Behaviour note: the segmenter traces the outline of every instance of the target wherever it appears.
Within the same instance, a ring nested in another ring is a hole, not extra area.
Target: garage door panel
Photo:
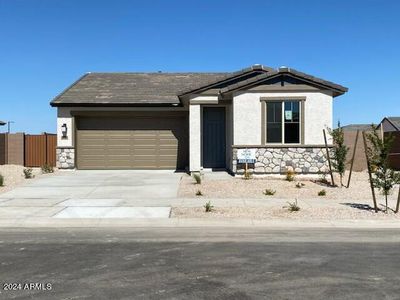
[[[167,169],[184,168],[187,163],[187,141],[188,137],[185,128],[187,122],[185,118],[148,119],[126,120],[113,120],[101,118],[86,120],[86,118],[79,118],[77,132],[77,167],[81,169]],[[95,128],[96,124],[100,124],[101,129]],[[105,127],[107,125],[111,126],[109,128]]]

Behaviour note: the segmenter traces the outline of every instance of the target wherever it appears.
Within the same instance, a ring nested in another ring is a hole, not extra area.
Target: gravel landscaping
[[[212,212],[206,213],[204,208],[174,207],[171,214],[171,218],[213,218],[217,219],[226,218],[238,218],[261,219],[270,219],[268,220],[279,219],[304,220],[304,221],[315,220],[385,220],[389,219],[400,220],[400,214],[395,214],[390,211],[386,214],[382,212],[376,213],[372,210],[365,210],[344,206],[343,208],[325,207],[302,208],[300,211],[294,212],[289,212],[287,208],[282,207],[278,208],[250,207],[215,207]]]
[[[32,179],[25,179],[25,177],[23,171],[25,167],[18,165],[0,165],[0,174],[3,175],[4,179],[4,186],[0,187],[0,193],[3,193],[11,190],[17,186],[27,182],[29,180],[34,180],[34,178]],[[35,177],[42,176],[49,176],[52,174],[42,174],[41,169],[39,168],[32,168],[32,173]]]
[[[180,185],[178,195],[182,198],[197,198],[203,204],[210,200],[215,209],[207,214],[202,207],[174,207],[171,216],[177,218],[240,218],[263,219],[287,219],[310,220],[357,220],[368,219],[372,220],[387,219],[400,219],[400,214],[395,214],[389,210],[388,215],[382,212],[376,213],[372,208],[373,204],[367,172],[355,172],[352,176],[350,188],[332,187],[319,182],[320,176],[297,176],[293,182],[285,181],[285,176],[258,177],[248,180],[239,177],[217,176],[210,174],[203,176],[201,184],[195,184],[194,179],[187,175],[183,176]],[[394,209],[397,201],[399,187],[397,185],[389,199],[389,206]],[[287,208],[287,202],[293,202],[296,198],[301,209],[297,212],[290,212]],[[376,190],[378,208],[384,209],[384,197]],[[245,205],[239,207],[234,205],[234,199],[244,199]],[[274,195],[266,195],[262,193],[267,189],[274,191]],[[326,196],[317,196],[321,190],[326,190]],[[223,205],[215,205],[221,199],[227,199]],[[194,195],[200,190],[203,195],[199,197]],[[229,206],[229,199],[232,199],[232,207]],[[339,182],[337,177],[334,181]]]
[[[196,184],[193,178],[188,175],[183,176],[180,185],[178,195],[182,198],[193,198],[199,189],[202,193],[204,198],[250,198],[254,199],[261,198],[268,200],[270,197],[290,200],[299,199],[306,199],[321,198],[321,200],[338,200],[347,202],[357,200],[366,201],[370,204],[371,192],[367,172],[353,172],[350,188],[331,187],[325,184],[314,182],[321,176],[296,176],[293,182],[285,181],[285,176],[273,176],[261,178],[257,177],[249,180],[245,180],[241,177],[235,177],[220,179],[215,179],[212,174],[203,176],[201,184]],[[268,188],[277,192],[272,196],[267,196],[262,193]],[[321,190],[326,190],[326,196],[317,196]],[[397,198],[397,189],[391,196],[392,200]],[[297,183],[304,184],[301,188],[296,188]],[[335,183],[340,182],[336,178]],[[377,191],[377,197],[381,197]],[[329,179],[329,175],[325,178]]]

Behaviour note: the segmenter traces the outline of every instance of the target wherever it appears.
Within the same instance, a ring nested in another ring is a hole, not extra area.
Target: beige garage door
[[[77,130],[77,167],[80,169],[184,169],[187,165],[187,147],[188,143],[187,126],[188,126],[186,117],[182,116],[165,117],[161,116],[132,116],[128,117],[84,117],[78,119]]]

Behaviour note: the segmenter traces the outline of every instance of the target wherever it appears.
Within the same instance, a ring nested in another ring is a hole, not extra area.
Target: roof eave
[[[180,103],[53,103],[52,101],[51,106],[54,107],[183,107],[183,105],[180,101]]]
[[[262,65],[253,65],[253,66],[246,68],[236,72],[231,73],[231,75],[223,79],[214,82],[210,82],[210,83],[197,88],[183,91],[181,91],[176,95],[179,97],[185,96],[189,94],[192,94],[200,92],[211,88],[216,85],[221,84],[227,81],[242,77],[252,72],[262,71],[263,72],[272,72],[276,71],[272,68]]]
[[[247,87],[255,85],[261,81],[272,79],[276,77],[284,75],[299,79],[314,85],[316,85],[332,91],[334,97],[342,95],[348,91],[348,88],[338,85],[333,83],[327,82],[328,84],[320,82],[324,80],[314,77],[313,77],[316,81],[309,79],[307,77],[296,74],[301,72],[291,72],[290,70],[286,71],[279,70],[272,73],[260,74],[260,75],[245,81],[239,84],[232,85],[231,87],[227,87],[221,90],[222,94],[233,92]]]

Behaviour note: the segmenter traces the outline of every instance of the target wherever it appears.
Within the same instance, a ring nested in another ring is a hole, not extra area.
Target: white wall
[[[201,165],[201,105],[197,104],[193,104],[189,106],[189,142],[190,140],[189,149],[189,168],[191,172],[200,171]]]
[[[57,109],[57,147],[74,147],[74,143],[75,125],[74,118],[70,113],[70,108],[63,108],[61,107]],[[63,139],[62,136],[62,127],[63,123],[67,125],[67,139]]]
[[[320,92],[287,92],[283,93],[271,92],[256,93],[249,92],[241,93],[233,96],[234,136],[233,145],[261,145],[261,106],[260,97],[295,97],[306,98],[304,105],[304,143],[307,145],[320,145],[324,143],[322,130],[328,127],[332,128],[332,121],[333,99],[331,95]],[[331,142],[328,135],[328,142]]]

